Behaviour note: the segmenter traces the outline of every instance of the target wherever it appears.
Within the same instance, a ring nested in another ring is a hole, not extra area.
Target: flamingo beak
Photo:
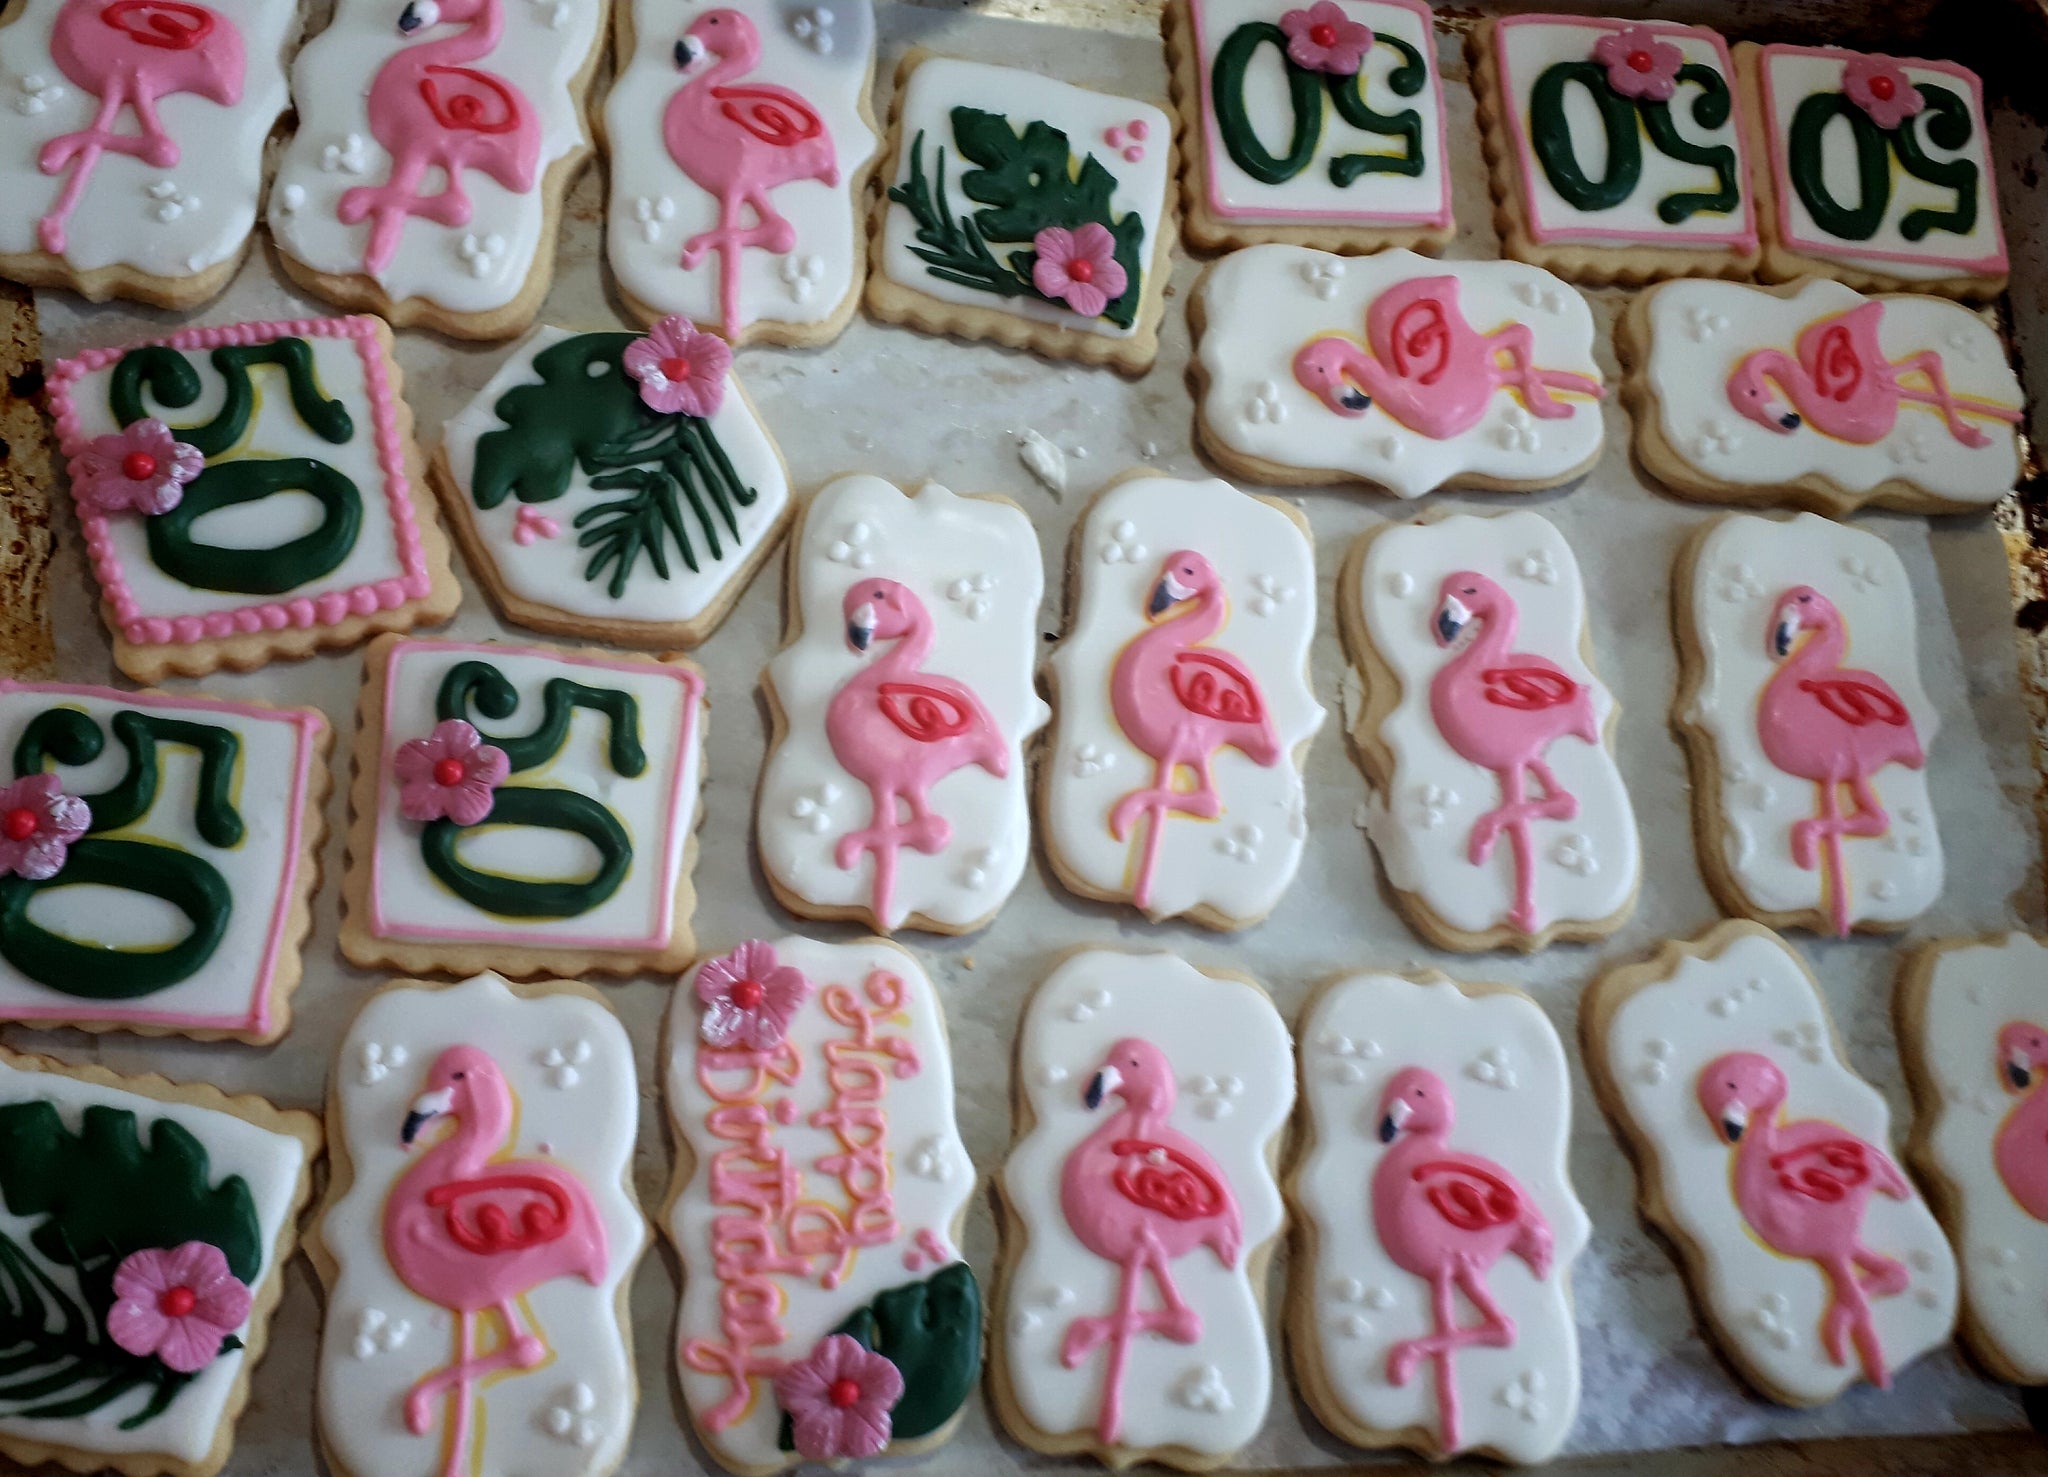
[[[1778,418],[1778,425],[1784,430],[1788,432],[1798,429],[1802,423],[1801,417],[1795,412],[1787,412]]]
[[[1347,384],[1338,389],[1336,408],[1340,414],[1352,416],[1362,415],[1371,407],[1371,398],[1354,387]]]
[[[686,70],[700,60],[705,51],[703,42],[694,36],[685,34],[676,43],[673,52],[675,63],[679,70]]]
[[[870,601],[858,607],[852,615],[847,628],[848,642],[857,653],[866,651],[873,638],[878,618],[873,605]]]
[[[409,0],[398,19],[398,28],[401,35],[410,35],[420,30],[437,24],[439,20],[439,7],[434,0]]]
[[[1172,606],[1193,597],[1195,591],[1183,585],[1168,571],[1162,577],[1153,592],[1148,603],[1148,616],[1155,618]]]
[[[1749,1120],[1749,1113],[1746,1107],[1739,1101],[1733,1101],[1724,1109],[1720,1122],[1722,1132],[1727,1142],[1732,1145],[1738,1142],[1746,1130]]]
[[[1472,619],[1472,612],[1455,595],[1447,595],[1439,609],[1434,622],[1435,634],[1440,647],[1449,647]]]
[[[2005,1063],[2005,1071],[2007,1080],[2015,1091],[2025,1092],[2031,1086],[2033,1074],[2032,1064],[2023,1052],[2016,1049]]]
[[[403,1146],[410,1148],[421,1130],[430,1120],[447,1112],[452,1105],[453,1089],[442,1089],[424,1094],[414,1102],[403,1122],[400,1137]]]
[[[1781,659],[1789,655],[1799,628],[1799,623],[1791,611],[1782,611],[1772,630],[1771,645],[1773,654]]]
[[[1113,1066],[1104,1066],[1091,1079],[1084,1096],[1085,1106],[1092,1112],[1099,1108],[1104,1098],[1118,1091],[1122,1084],[1121,1073]]]
[[[1405,1100],[1397,1099],[1391,1106],[1381,1121],[1378,1130],[1379,1139],[1384,1144],[1391,1144],[1398,1135],[1413,1111],[1412,1107]]]

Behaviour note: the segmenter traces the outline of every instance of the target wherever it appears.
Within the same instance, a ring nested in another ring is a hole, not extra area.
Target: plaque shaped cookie
[[[2010,491],[2019,475],[2023,395],[1996,330],[1978,313],[1948,299],[1925,295],[1866,297],[1834,281],[1811,279],[1778,290],[1702,281],[1665,284],[1636,299],[1624,316],[1619,341],[1632,366],[1624,388],[1633,409],[1637,454],[1662,483],[1686,495],[1714,501],[1792,504],[1841,515],[1868,504],[1914,511],[1960,511],[1987,507]]]
[[[471,567],[509,619],[538,630],[661,650],[694,648],[721,622],[773,546],[790,506],[787,472],[778,450],[732,372],[723,343],[680,317],[665,319],[646,335],[535,328],[467,407],[448,423],[430,474]]]
[[[1764,240],[1763,275],[1779,282],[1817,271],[1865,291],[1916,290],[1987,300],[2004,290],[2009,262],[2000,219],[1981,80],[1958,63],[1857,53],[1833,47],[1744,43],[1735,49],[1741,88],[1760,150],[1756,173]]]
[[[787,643],[763,673],[775,730],[757,794],[756,835],[763,871],[782,904],[806,918],[859,918],[886,932],[908,926],[949,933],[972,931],[994,915],[1022,876],[1029,852],[1029,812],[1022,745],[1050,716],[1033,683],[1043,578],[1036,535],[1024,510],[1003,498],[958,495],[932,482],[911,495],[876,477],[852,474],[832,481],[811,499],[791,539]]]
[[[866,235],[859,205],[879,143],[868,100],[874,62],[875,26],[869,0],[837,0],[821,7],[792,0],[746,0],[734,6],[687,12],[658,0],[619,0],[619,78],[605,100],[604,123],[609,173],[605,250],[629,309],[646,322],[678,313],[734,342],[821,344],[836,336],[853,315],[866,269]]]
[[[974,1273],[955,1248],[977,1173],[959,1136],[945,1019],[929,976],[912,954],[880,938],[839,945],[786,936],[704,961],[678,985],[669,1016],[665,1091],[679,1146],[675,1187],[664,1222],[684,1270],[677,1354],[680,1383],[694,1429],[718,1463],[737,1473],[767,1474],[805,1462],[839,1462],[931,1450],[950,1437],[980,1380],[984,1306]]]
[[[1710,29],[1673,23],[1531,13],[1501,17],[1473,30],[1469,45],[1498,224],[1507,253],[1585,283],[1638,282],[1674,275],[1747,276],[1758,265],[1759,239],[1748,140],[1736,103],[1733,62],[1725,39]]]
[[[1736,919],[1598,979],[1581,1010],[1582,1046],[1595,1089],[1636,1165],[1641,1213],[1675,1245],[1697,1307],[1722,1351],[1753,1388],[1782,1403],[1809,1407],[1833,1400],[1858,1379],[1886,1388],[1894,1372],[1948,1341],[1956,1319],[1958,1268],[1938,1222],[1893,1158],[1886,1101],[1843,1059],[1822,993],[1795,951],[1762,925]]]
[[[1682,677],[1673,716],[1692,762],[1696,840],[1703,873],[1725,910],[1773,925],[1836,933],[1901,930],[1941,895],[1945,866],[1924,768],[1941,721],[1919,678],[1915,600],[1903,565],[1887,543],[1873,533],[1805,513],[1786,520],[1731,513],[1702,528],[1688,544],[1673,582]]]
[[[327,1295],[316,1386],[318,1443],[335,1470],[353,1477],[507,1477],[540,1469],[566,1477],[601,1477],[618,1466],[628,1447],[638,1395],[629,1341],[629,1285],[649,1232],[631,1186],[639,1094],[630,1039],[614,1014],[590,988],[560,980],[518,987],[488,973],[451,986],[400,980],[371,997],[348,1030],[329,1080],[328,1121],[337,1160],[311,1251]]]
[[[1267,244],[1233,253],[1205,272],[1189,310],[1195,334],[1199,442],[1224,469],[1251,481],[1310,484],[1355,480],[1407,499],[1447,486],[1518,492],[1557,485],[1585,473],[1600,456],[1605,388],[1594,354],[1591,308],[1580,294],[1540,268],[1512,262],[1438,262],[1401,249],[1351,258],[1289,245]]]
[[[371,648],[361,695],[341,945],[351,962],[408,969],[497,969],[517,975],[611,973],[682,967],[692,956],[694,834],[703,779],[704,685],[700,672],[683,658],[654,659],[538,646],[391,639]]]
[[[1437,250],[1452,237],[1451,170],[1445,143],[1444,105],[1431,13],[1419,0],[1321,0],[1299,6],[1267,0],[1180,0],[1166,14],[1176,102],[1184,125],[1182,165],[1187,235],[1200,248],[1233,248],[1267,240],[1362,252],[1394,245]]]
[[[1506,987],[1464,986],[1443,977],[1363,973],[1340,979],[1318,992],[1301,1024],[1308,1144],[1287,1185],[1307,1256],[1291,1277],[1289,1341],[1304,1396],[1323,1423],[1357,1445],[1409,1445],[1435,1458],[1476,1451],[1527,1464],[1553,1457],[1572,1431],[1580,1390],[1579,1353],[1569,1285],[1570,1265],[1589,1240],[1590,1223],[1567,1177],[1572,1078],[1558,1034],[1534,999]]]
[[[1058,707],[1050,760],[1040,770],[1040,801],[1048,854],[1063,882],[1083,896],[1130,903],[1154,919],[1185,915],[1212,926],[1241,927],[1268,914],[1296,874],[1308,828],[1301,766],[1324,716],[1309,681],[1309,650],[1315,627],[1315,568],[1311,537],[1298,512],[1280,500],[1252,497],[1217,479],[1195,482],[1137,474],[1109,488],[1092,502],[1075,536],[1070,626],[1052,660]]]
[[[1001,1176],[1004,1266],[994,1396],[998,1416],[1017,1439],[1047,1454],[1090,1452],[1115,1467],[1146,1459],[1200,1471],[1222,1465],[1262,1428],[1273,1390],[1264,1301],[1268,1257],[1285,1223],[1274,1160],[1295,1096],[1289,1032],[1263,991],[1246,977],[1206,973],[1172,954],[1084,950],[1072,953],[1040,984],[1025,1008],[1015,1065],[1018,1135]]]

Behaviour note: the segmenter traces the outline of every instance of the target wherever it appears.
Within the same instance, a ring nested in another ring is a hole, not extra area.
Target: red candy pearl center
[[[451,787],[462,783],[466,776],[466,770],[462,761],[451,757],[439,760],[433,767],[432,776],[436,783],[445,787]]]
[[[1095,273],[1094,262],[1084,258],[1070,262],[1067,267],[1067,274],[1072,281],[1084,284],[1091,283]]]
[[[829,1399],[834,1406],[840,1408],[848,1408],[860,1400],[862,1393],[859,1383],[851,1378],[842,1378],[833,1382],[829,1389]]]
[[[198,1301],[195,1293],[189,1286],[175,1286],[162,1293],[159,1300],[159,1310],[168,1317],[181,1318],[190,1315]]]
[[[1334,26],[1329,24],[1317,24],[1310,28],[1309,37],[1317,46],[1326,47],[1333,45],[1336,39],[1336,30]]]
[[[1626,59],[1628,66],[1633,70],[1640,73],[1647,73],[1653,68],[1654,60],[1650,52],[1639,48],[1629,53]]]
[[[742,1009],[750,1010],[760,1006],[766,992],[760,982],[752,979],[741,979],[733,985],[730,993],[733,1003]]]
[[[1872,95],[1881,100],[1891,100],[1896,94],[1896,85],[1893,79],[1887,76],[1878,76],[1870,80],[1869,89]]]
[[[19,807],[8,811],[0,824],[8,840],[19,842],[25,841],[34,836],[38,828],[38,817],[34,811],[26,807]]]
[[[123,474],[130,480],[142,481],[155,476],[158,466],[157,458],[146,452],[134,451],[125,455],[121,464]]]
[[[685,357],[675,356],[661,360],[660,367],[662,374],[671,381],[685,381],[690,378],[692,370],[690,362]]]

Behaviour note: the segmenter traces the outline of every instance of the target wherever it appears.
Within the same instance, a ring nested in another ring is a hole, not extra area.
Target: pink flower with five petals
[[[1334,0],[1319,0],[1308,8],[1288,11],[1281,17],[1280,26],[1287,38],[1286,51],[1290,60],[1304,69],[1340,76],[1351,76],[1359,73],[1365,55],[1374,43],[1370,27],[1350,18]]]
[[[196,447],[176,440],[168,426],[160,419],[144,418],[131,423],[120,432],[96,437],[71,462],[70,470],[75,494],[90,508],[100,513],[138,512],[150,516],[169,512],[181,502],[185,485],[194,480],[204,468],[205,458]]]
[[[1087,222],[1071,231],[1058,226],[1042,228],[1034,238],[1033,284],[1048,299],[1065,302],[1070,309],[1087,319],[1099,316],[1127,289],[1127,273],[1115,259],[1115,241],[1110,231],[1098,222]]]
[[[848,1334],[832,1334],[820,1340],[805,1358],[786,1365],[775,1378],[776,1401],[791,1418],[796,1449],[806,1460],[829,1461],[877,1456],[889,1445],[892,1428],[891,1411],[905,1389],[901,1372],[887,1358],[864,1347]]]
[[[729,346],[715,334],[697,330],[687,318],[672,313],[655,324],[646,335],[627,346],[621,359],[626,372],[638,381],[641,401],[656,412],[706,418],[715,414],[721,404],[732,355]]]
[[[495,789],[509,774],[509,759],[502,749],[483,743],[475,727],[462,719],[440,721],[429,738],[411,740],[401,745],[393,759],[393,769],[401,785],[400,810],[407,819],[424,822],[446,818],[461,826],[475,825],[487,818],[493,806]]]
[[[752,939],[725,956],[707,961],[698,972],[696,991],[705,1009],[699,1032],[704,1042],[721,1049],[771,1050],[782,1042],[794,1015],[811,993],[812,985],[796,967],[779,964],[772,945]]]
[[[1843,92],[1883,130],[1895,130],[1907,119],[1919,114],[1926,106],[1925,96],[1910,81],[1899,62],[1890,57],[1875,55],[1855,55],[1845,63],[1842,81]]]
[[[88,803],[63,792],[55,774],[39,773],[26,776],[0,789],[0,875],[15,875],[30,880],[44,880],[57,874],[65,864],[69,846],[86,833],[92,821]]]
[[[1594,46],[1593,59],[1606,68],[1609,86],[1619,97],[1667,102],[1675,92],[1678,74],[1685,62],[1682,51],[1650,27],[1633,25],[1603,35]]]
[[[154,1355],[173,1371],[190,1374],[204,1368],[220,1354],[223,1341],[247,1320],[252,1306],[252,1291],[233,1274],[221,1249],[196,1239],[168,1249],[143,1249],[127,1256],[116,1271],[112,1285],[117,1298],[106,1317],[106,1333],[125,1351],[140,1356]]]

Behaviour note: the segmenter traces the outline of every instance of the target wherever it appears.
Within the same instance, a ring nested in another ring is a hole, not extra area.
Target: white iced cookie
[[[1438,947],[1537,949],[1556,939],[1587,939],[1610,933],[1633,910],[1642,858],[1634,813],[1611,746],[1616,700],[1592,668],[1587,592],[1577,561],[1558,529],[1535,512],[1455,516],[1380,527],[1360,538],[1347,560],[1340,588],[1340,631],[1363,688],[1362,706],[1348,717],[1369,786],[1368,832],[1411,925]]]
[[[1289,1181],[1289,1200],[1304,1222],[1307,1257],[1291,1278],[1289,1341],[1305,1397],[1324,1423],[1356,1445],[1410,1445],[1435,1458],[1475,1451],[1526,1464],[1552,1458],[1572,1431],[1581,1375],[1568,1272],[1591,1232],[1568,1176],[1572,1081],[1562,1045],[1542,1008],[1518,990],[1459,984],[1443,977],[1364,973],[1340,979],[1318,993],[1301,1023],[1308,1147]]]
[[[1021,746],[1050,716],[1033,680],[1043,579],[1036,536],[1023,509],[1003,498],[958,495],[933,482],[910,494],[875,476],[846,475],[826,485],[805,507],[793,536],[786,595],[790,639],[763,674],[776,725],[757,797],[756,835],[764,871],[782,904],[805,917],[863,919],[886,932],[907,926],[954,934],[973,930],[993,916],[1020,879],[1029,852],[1029,811]]]
[[[1090,1452],[1117,1467],[1142,1459],[1202,1470],[1222,1465],[1261,1429],[1273,1390],[1264,1300],[1268,1253],[1285,1224],[1274,1159],[1294,1100],[1292,1047],[1286,1027],[1261,989],[1244,976],[1206,973],[1172,954],[1085,950],[1071,954],[1041,983],[1026,1006],[1015,1061],[1019,1136],[1002,1171],[1004,1265],[994,1394],[998,1414],[1017,1440],[1048,1453]]]
[[[1859,1379],[1887,1388],[1894,1372],[1948,1341],[1956,1318],[1958,1267],[1938,1222],[1893,1157],[1886,1101],[1843,1059],[1820,987],[1786,942],[1759,924],[1736,919],[1599,978],[1588,993],[1580,1015],[1584,1055],[1598,1095],[1639,1169],[1638,1200],[1644,1217],[1675,1244],[1695,1301],[1723,1352],[1756,1390],[1785,1404],[1807,1406],[1831,1401]]]
[[[1903,564],[1877,535],[1806,513],[1784,520],[1732,513],[1701,528],[1681,555],[1675,581],[1682,680],[1673,715],[1693,765],[1697,846],[1703,872],[1725,910],[1773,925],[1837,933],[1901,929],[1940,897],[1945,869],[1924,767],[1941,720],[1920,682],[1914,597]]]
[[[337,1162],[311,1254],[327,1291],[316,1397],[319,1444],[336,1471],[354,1477],[499,1477],[541,1468],[564,1477],[604,1477],[625,1458],[637,1403],[627,1291],[649,1233],[631,1186],[639,1094],[631,1043],[622,1024],[593,989],[562,980],[517,987],[487,973],[452,986],[400,981],[372,996],[346,1032],[330,1079],[328,1115]]]
[[[2048,1285],[2048,1082],[2048,943],[2024,933],[1977,939],[1944,939],[1916,951],[1901,976],[1895,1006],[1900,1046],[1917,1110],[1908,1151],[1957,1250],[1963,1281],[1963,1331],[1973,1354],[2000,1378],[2019,1384],[2048,1384],[2048,1327],[2038,1314]]]
[[[1216,927],[1241,927],[1268,914],[1294,877],[1308,830],[1301,767],[1323,716],[1309,681],[1308,655],[1315,628],[1315,569],[1311,537],[1299,513],[1277,499],[1252,497],[1215,478],[1196,482],[1136,474],[1106,490],[1088,508],[1077,535],[1071,626],[1052,658],[1058,718],[1039,790],[1049,855],[1065,884],[1085,896],[1131,903],[1154,919],[1186,915]]]
[[[1289,245],[1267,244],[1233,253],[1208,269],[1198,286],[1190,317],[1197,333],[1198,431],[1203,445],[1228,469],[1251,480],[1308,484],[1356,480],[1408,499],[1445,486],[1529,491],[1579,477],[1598,459],[1604,432],[1599,402],[1606,393],[1593,353],[1594,323],[1586,299],[1548,272],[1517,262],[1438,262],[1402,249],[1349,258]]]

